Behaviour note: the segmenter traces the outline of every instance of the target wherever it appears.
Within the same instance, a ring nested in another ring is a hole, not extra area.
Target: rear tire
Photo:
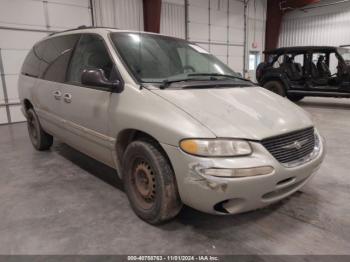
[[[278,81],[270,81],[266,83],[265,83],[263,87],[268,90],[277,94],[283,97],[287,96],[286,95],[285,89],[282,83]]]
[[[47,150],[52,146],[53,142],[53,137],[47,133],[43,130],[40,124],[39,119],[35,112],[33,108],[31,108],[27,110],[27,126],[30,139],[35,149],[40,151]]]
[[[152,142],[148,141],[134,141],[126,149],[123,159],[123,177],[124,187],[130,203],[135,213],[142,219],[151,224],[159,224],[173,218],[180,212],[182,205],[178,192],[174,173],[167,158],[163,154],[159,146]]]

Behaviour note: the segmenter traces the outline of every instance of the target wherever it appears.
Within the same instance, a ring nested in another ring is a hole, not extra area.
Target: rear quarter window
[[[60,82],[64,82],[68,65],[74,48],[76,43],[80,36],[79,34],[71,34],[73,35],[59,36],[45,40],[36,44],[30,51],[25,59],[24,63],[21,70],[22,74],[29,76],[36,77],[51,81]]]
[[[40,65],[42,58],[39,56],[38,51],[38,45],[35,45],[29,52],[26,57],[21,70],[21,73],[28,76],[35,77],[39,77],[40,73]]]

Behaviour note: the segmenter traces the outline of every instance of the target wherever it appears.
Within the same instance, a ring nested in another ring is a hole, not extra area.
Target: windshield
[[[350,63],[350,49],[348,48],[338,48],[338,51],[339,53],[342,57],[346,63]]]
[[[187,41],[170,37],[158,35],[139,33],[118,32],[111,34],[111,38],[118,52],[135,77],[141,82],[161,83],[173,79],[185,79],[196,74],[212,74],[239,77],[240,75],[236,73],[215,57],[202,48],[194,44]],[[235,81],[243,82],[243,80],[236,79]]]

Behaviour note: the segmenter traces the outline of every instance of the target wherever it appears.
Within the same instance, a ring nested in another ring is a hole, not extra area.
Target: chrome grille
[[[310,154],[313,150],[315,146],[315,142],[314,127],[305,129],[273,137],[262,140],[263,146],[280,162],[286,164],[303,158]]]

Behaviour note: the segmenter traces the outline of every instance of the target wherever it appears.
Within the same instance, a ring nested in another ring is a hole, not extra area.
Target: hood
[[[269,137],[301,129],[312,126],[312,122],[303,110],[287,99],[273,93],[260,87],[247,87],[241,88],[236,87],[232,88],[182,89],[154,89],[150,91],[155,93],[189,114],[213,132],[217,137],[234,138],[240,138],[256,140],[260,140]]]

